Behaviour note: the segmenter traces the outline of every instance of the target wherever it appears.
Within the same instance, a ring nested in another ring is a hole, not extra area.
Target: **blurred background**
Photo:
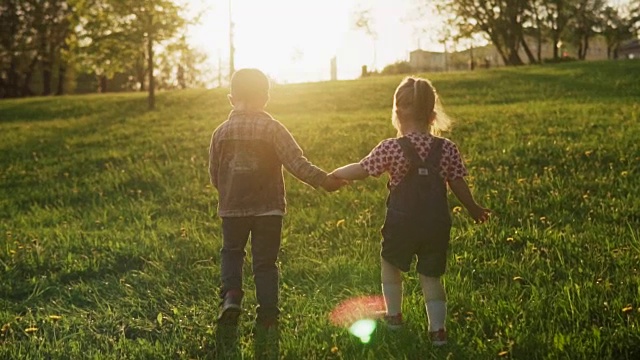
[[[432,71],[477,70],[495,67],[565,61],[640,58],[640,45],[637,39],[640,22],[640,0],[533,0],[527,1],[429,0],[193,0],[0,0],[0,98],[99,92],[168,90],[198,87],[212,88],[226,86],[230,75],[237,68],[256,67],[268,74],[275,83],[290,83],[353,79],[366,76]]]

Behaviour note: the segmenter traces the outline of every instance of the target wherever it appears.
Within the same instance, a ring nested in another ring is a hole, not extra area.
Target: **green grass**
[[[379,294],[379,231],[384,215],[385,179],[369,179],[333,194],[316,191],[287,175],[289,211],[285,221],[280,262],[282,319],[279,344],[280,357],[288,359],[405,359],[427,358],[490,359],[500,356],[521,359],[634,359],[640,357],[640,61],[593,62],[460,73],[429,74],[457,125],[448,136],[459,145],[468,166],[476,198],[496,214],[488,224],[476,227],[463,213],[455,215],[448,271],[444,278],[448,292],[450,345],[435,350],[426,339],[426,316],[415,272],[406,274],[404,310],[407,327],[397,335],[379,327],[367,345],[329,321],[329,312],[343,300],[358,296]],[[230,355],[217,340],[220,222],[215,213],[216,193],[208,181],[207,159],[210,134],[230,110],[223,90],[160,93],[157,112],[146,112],[144,94],[98,95],[3,100],[0,107],[0,358],[130,358],[225,358]],[[311,161],[328,170],[361,159],[381,140],[396,134],[390,123],[392,94],[401,77],[381,77],[355,81],[279,86],[274,89],[268,111],[289,127]],[[245,268],[246,310],[238,333],[236,357],[253,358],[258,342],[252,333],[255,301],[249,263]]]

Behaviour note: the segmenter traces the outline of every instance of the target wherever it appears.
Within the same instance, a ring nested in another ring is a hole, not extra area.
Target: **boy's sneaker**
[[[241,307],[242,291],[238,290],[229,290],[225,295],[224,299],[222,303],[221,312],[218,319],[219,323],[227,325],[233,325],[237,324],[240,315],[242,310]]]
[[[434,346],[442,346],[447,344],[447,334],[445,329],[440,329],[437,331],[431,331],[429,332],[429,336],[431,341]]]
[[[401,329],[404,323],[403,322],[403,318],[401,313],[393,315],[384,315],[383,319],[387,327],[392,330],[397,330]]]

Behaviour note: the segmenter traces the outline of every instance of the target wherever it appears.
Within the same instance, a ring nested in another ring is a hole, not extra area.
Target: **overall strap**
[[[444,140],[443,138],[437,137],[434,136],[432,144],[427,158],[425,161],[435,167],[439,167],[442,155]]]
[[[398,143],[400,146],[405,156],[409,161],[411,166],[419,167],[423,162],[409,138],[405,137],[397,138]]]
[[[411,165],[418,166],[422,164],[427,163],[435,167],[439,167],[441,159],[444,140],[439,137],[434,137],[427,159],[423,161],[420,157],[415,148],[411,142],[406,136],[401,138],[397,139],[399,144],[401,147],[404,154],[410,162]]]

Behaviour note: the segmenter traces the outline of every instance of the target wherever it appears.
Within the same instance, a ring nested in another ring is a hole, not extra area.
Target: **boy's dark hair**
[[[231,78],[231,96],[237,100],[244,101],[267,100],[270,86],[269,80],[265,74],[257,69],[251,68],[247,68],[236,71]]]

